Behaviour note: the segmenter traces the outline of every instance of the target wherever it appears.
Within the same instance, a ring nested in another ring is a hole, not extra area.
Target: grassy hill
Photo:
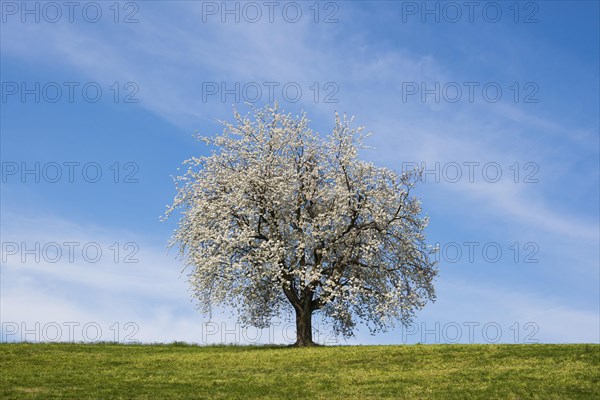
[[[162,345],[83,344],[0,344],[1,389],[0,398],[7,399],[51,398],[70,399],[246,399],[250,398],[273,399],[475,399],[585,399],[600,398],[600,345],[432,345],[328,347],[306,348]]]

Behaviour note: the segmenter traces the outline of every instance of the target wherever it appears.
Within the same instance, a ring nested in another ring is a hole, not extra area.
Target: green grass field
[[[600,345],[429,345],[328,347],[306,348],[219,346],[90,344],[23,344],[0,344],[1,387],[0,394],[1,399],[113,399],[247,399],[251,398],[272,399],[491,399],[600,399]]]

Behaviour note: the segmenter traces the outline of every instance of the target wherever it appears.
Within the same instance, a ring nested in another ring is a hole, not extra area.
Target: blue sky
[[[482,2],[471,11],[461,2],[356,1],[276,3],[271,20],[264,2],[228,2],[226,8],[240,14],[225,13],[222,2],[170,1],[120,2],[117,16],[114,2],[77,3],[70,22],[68,8],[57,3],[60,10],[39,2],[20,3],[2,1],[1,39],[2,254],[0,308],[3,340],[47,339],[57,323],[63,341],[73,321],[75,338],[86,341],[85,323],[100,327],[104,340],[126,337],[125,323],[135,323],[134,339],[143,341],[248,342],[248,335],[237,328],[229,309],[215,314],[211,321],[194,310],[176,252],[165,247],[176,221],[158,222],[175,193],[172,177],[183,160],[208,151],[192,135],[220,133],[219,120],[231,120],[232,105],[242,112],[250,110],[243,100],[256,100],[257,107],[269,102],[269,86],[282,107],[291,112],[307,111],[315,130],[325,134],[332,128],[334,111],[356,116],[356,122],[373,133],[364,157],[379,165],[399,170],[415,162],[439,173],[429,173],[417,191],[431,220],[427,238],[442,247],[436,301],[420,312],[414,326],[372,336],[363,328],[347,343],[484,342],[600,342],[599,212],[599,8],[597,2]],[[260,341],[283,341],[283,323],[260,337]],[[94,253],[98,248],[103,253],[96,262]],[[73,259],[67,253],[73,241]]]

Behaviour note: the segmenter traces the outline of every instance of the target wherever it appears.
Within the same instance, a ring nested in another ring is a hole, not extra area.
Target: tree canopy
[[[336,334],[352,336],[357,323],[364,323],[373,333],[411,320],[416,311],[435,298],[433,282],[437,272],[432,257],[434,250],[426,244],[424,233],[429,218],[421,216],[421,202],[410,192],[421,176],[418,170],[398,173],[359,159],[359,150],[365,147],[363,128],[352,128],[352,119],[336,115],[332,133],[324,137],[311,130],[306,115],[294,116],[274,105],[258,109],[245,117],[234,111],[234,123],[224,122],[223,134],[200,138],[212,147],[212,154],[186,160],[187,172],[177,178],[177,195],[166,216],[181,209],[180,221],[172,240],[172,245],[177,245],[188,269],[191,288],[201,310],[208,314],[216,304],[236,308],[243,324],[263,328],[283,312],[292,311],[296,314],[297,345],[312,345],[311,318],[316,311],[330,321]]]

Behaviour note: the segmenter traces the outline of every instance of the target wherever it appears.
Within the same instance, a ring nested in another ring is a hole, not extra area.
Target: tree
[[[264,328],[269,326],[270,320],[284,311],[294,311],[296,319],[297,346],[315,345],[312,338],[312,316],[317,311],[330,321],[336,334],[351,336],[357,323],[364,322],[372,332],[384,330],[398,321],[406,324],[428,300],[435,300],[433,281],[437,271],[430,257],[435,250],[426,245],[423,231],[429,220],[421,216],[420,200],[409,194],[420,176],[420,171],[410,171],[399,174],[385,168],[379,168],[358,158],[358,151],[363,147],[363,128],[351,128],[351,120],[336,114],[332,135],[322,137],[310,129],[305,114],[295,117],[282,111],[276,105],[254,110],[253,118],[235,113],[235,124],[224,123],[224,134],[200,139],[215,148],[210,156],[193,158],[184,162],[188,172],[177,178],[177,194],[166,214],[167,218],[176,209],[181,209],[181,217],[171,243],[179,245],[180,253],[190,271],[189,278],[193,294],[203,312],[209,314],[214,304],[230,306],[238,311],[241,324]]]

